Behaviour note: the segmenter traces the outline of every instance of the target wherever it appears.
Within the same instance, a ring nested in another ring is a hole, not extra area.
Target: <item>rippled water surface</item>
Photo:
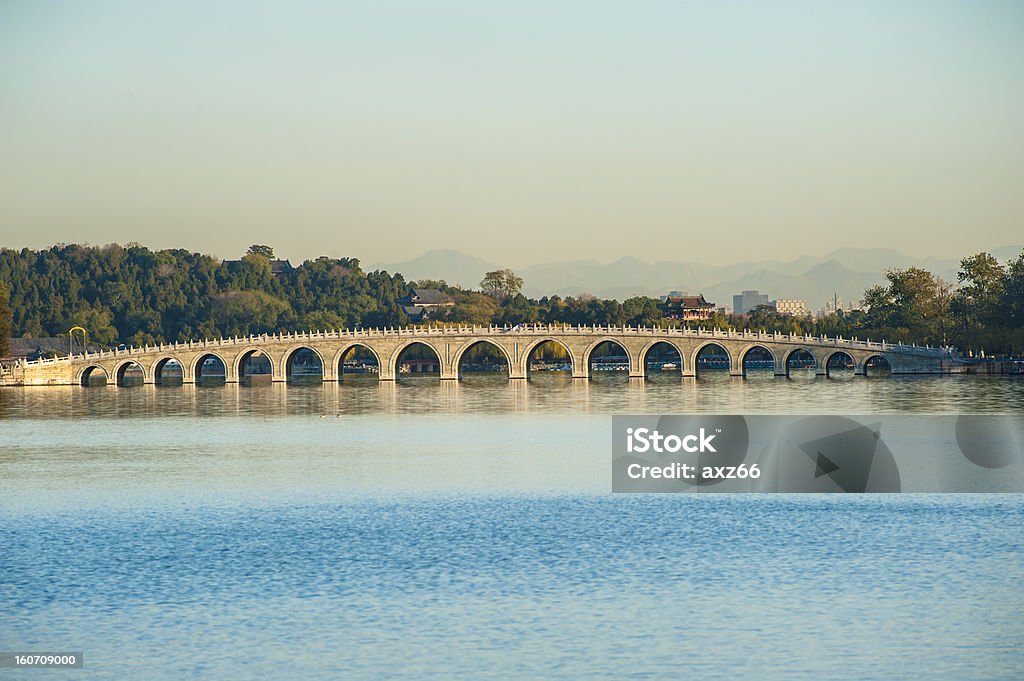
[[[1024,673],[1024,504],[1018,495],[786,496],[610,495],[610,415],[626,413],[1024,413],[1024,380],[982,377],[843,379],[728,379],[575,382],[556,376],[540,376],[526,384],[474,376],[459,384],[421,381],[382,386],[368,381],[318,386],[6,389],[0,397],[0,650],[84,651],[87,669],[78,672],[0,671],[0,678],[178,679],[491,678],[1020,679]]]

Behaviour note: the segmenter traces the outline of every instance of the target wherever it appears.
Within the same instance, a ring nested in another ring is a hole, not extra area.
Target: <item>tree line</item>
[[[712,314],[710,319],[690,323],[668,318],[663,301],[642,295],[619,301],[586,295],[528,298],[521,293],[523,281],[508,269],[487,273],[478,290],[449,285],[441,280],[406,281],[400,273],[364,272],[357,259],[321,257],[278,272],[272,271],[273,248],[255,244],[239,260],[225,260],[180,249],[152,250],[135,243],[102,246],[58,245],[41,251],[0,249],[0,357],[10,336],[62,336],[74,325],[86,327],[90,341],[104,345],[164,342],[309,329],[356,329],[410,324],[400,301],[414,287],[439,289],[451,298],[453,306],[433,311],[431,323],[498,324],[547,323],[650,326],[687,326],[867,338],[935,345],[954,345],[965,351],[996,353],[1024,352],[1024,253],[1004,265],[986,252],[963,259],[956,287],[919,268],[888,271],[886,283],[864,291],[864,309],[811,318],[781,315],[766,307],[745,315]]]
[[[351,328],[402,324],[406,320],[397,301],[409,288],[400,274],[361,271],[359,260],[322,258],[307,261],[292,270],[274,275],[269,256],[254,249],[238,260],[222,261],[214,257],[179,249],[153,251],[137,244],[103,246],[59,245],[43,251],[0,249],[0,282],[7,283],[11,331],[0,335],[40,337],[65,335],[75,324],[87,328],[90,342],[108,345],[120,342],[135,344],[176,341],[205,337],[224,337],[306,328]]]

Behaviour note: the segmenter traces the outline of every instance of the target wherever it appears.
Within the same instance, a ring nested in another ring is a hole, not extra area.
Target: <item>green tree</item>
[[[642,296],[637,296],[625,300],[622,305],[625,323],[634,326],[658,326],[665,315],[661,302],[653,298]]]
[[[266,245],[256,244],[252,244],[245,255],[254,255],[263,257],[269,260],[275,259],[274,251],[272,247]]]
[[[91,306],[83,303],[69,314],[50,335],[59,335],[59,329],[67,330],[74,326],[81,326],[87,330],[89,341],[104,345],[114,345],[121,337],[119,331],[113,324],[113,315],[109,308],[101,306]]]
[[[520,295],[524,281],[519,277],[510,269],[502,269],[486,273],[480,285],[484,293],[498,299],[502,299],[513,298]]]
[[[1018,335],[1024,328],[1024,251],[1018,257],[1010,261],[1006,269],[1007,274],[1004,287],[1002,308],[1005,315],[1005,323]],[[1016,351],[1024,350],[1024,344],[1016,343]]]
[[[452,296],[455,304],[445,317],[445,321],[481,325],[487,325],[493,322],[497,322],[498,317],[499,303],[495,298],[478,292],[470,291],[464,291],[460,289],[451,289],[447,292]]]
[[[307,329],[316,331],[319,330],[341,330],[346,328],[346,320],[336,313],[330,310],[317,310],[305,314],[298,319],[298,326],[299,330]]]
[[[9,303],[9,293],[6,285],[4,281],[0,279],[0,357],[7,355],[10,349],[9,342],[12,330],[12,312]]]
[[[513,325],[525,323],[532,323],[537,321],[537,310],[521,293],[514,296],[506,297],[502,303],[496,315],[496,323]]]
[[[1006,294],[1009,275],[1007,271],[990,253],[980,253],[961,260],[961,268],[958,274],[960,285],[953,298],[951,306],[957,329],[958,342],[967,349],[979,349],[1003,346],[1008,342],[1008,331],[1004,326],[1009,311]]]
[[[864,302],[868,309],[865,332],[876,337],[911,342],[934,344],[944,344],[950,325],[950,285],[940,278],[921,268],[912,267],[902,270],[889,270],[886,275],[889,285],[873,287],[865,291]]]
[[[210,318],[217,321],[216,327],[212,327],[207,335],[240,336],[270,332],[277,328],[279,318],[289,307],[287,302],[260,291],[228,291],[214,297],[211,301]]]
[[[451,288],[445,280],[425,279],[421,279],[410,283],[411,287],[419,289],[434,289],[443,291],[447,291]]]

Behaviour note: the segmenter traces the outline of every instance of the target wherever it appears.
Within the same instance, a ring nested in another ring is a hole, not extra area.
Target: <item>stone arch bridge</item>
[[[145,384],[159,383],[163,365],[173,360],[181,364],[181,382],[195,384],[205,362],[218,358],[223,364],[224,382],[235,383],[242,379],[244,362],[251,356],[265,357],[270,366],[269,379],[274,382],[290,381],[291,361],[299,350],[310,350],[320,359],[323,381],[338,381],[343,375],[343,360],[352,348],[362,348],[376,358],[378,380],[391,382],[400,376],[400,357],[408,347],[419,344],[437,355],[433,363],[443,381],[460,379],[464,352],[479,343],[489,344],[506,360],[509,379],[527,379],[533,351],[548,340],[563,347],[573,378],[584,379],[592,377],[594,351],[599,347],[617,347],[631,379],[647,376],[648,355],[655,346],[678,352],[678,360],[672,363],[682,377],[696,377],[700,370],[698,356],[711,347],[732,375],[745,376],[748,354],[757,347],[763,365],[773,366],[775,376],[788,376],[793,357],[798,356],[819,375],[827,376],[837,359],[857,375],[864,375],[869,362],[885,360],[892,374],[946,373],[953,371],[956,358],[951,350],[848,339],[734,331],[595,326],[526,325],[513,327],[425,327],[273,334],[150,345],[25,362],[3,368],[0,385],[81,385],[93,371],[117,384],[130,366]]]

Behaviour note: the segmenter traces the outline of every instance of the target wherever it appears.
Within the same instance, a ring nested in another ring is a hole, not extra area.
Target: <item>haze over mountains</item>
[[[745,289],[757,289],[771,298],[804,298],[811,309],[819,309],[836,294],[841,301],[858,301],[866,288],[884,282],[886,269],[919,266],[955,283],[960,259],[915,258],[886,248],[847,248],[839,249],[820,257],[804,256],[788,262],[772,260],[746,262],[723,266],[681,261],[648,262],[636,257],[626,256],[609,263],[587,260],[544,263],[515,270],[524,280],[524,294],[534,298],[555,294],[563,296],[589,293],[602,298],[624,299],[636,295],[661,296],[673,289],[695,294],[703,293],[707,299],[721,306],[731,304],[732,296]],[[453,250],[438,249],[429,251],[408,262],[371,264],[370,268],[403,273],[407,280],[440,279],[469,288],[476,288],[485,273],[503,266]],[[1002,261],[1018,256],[1024,247],[1016,245],[990,249],[990,253]]]

